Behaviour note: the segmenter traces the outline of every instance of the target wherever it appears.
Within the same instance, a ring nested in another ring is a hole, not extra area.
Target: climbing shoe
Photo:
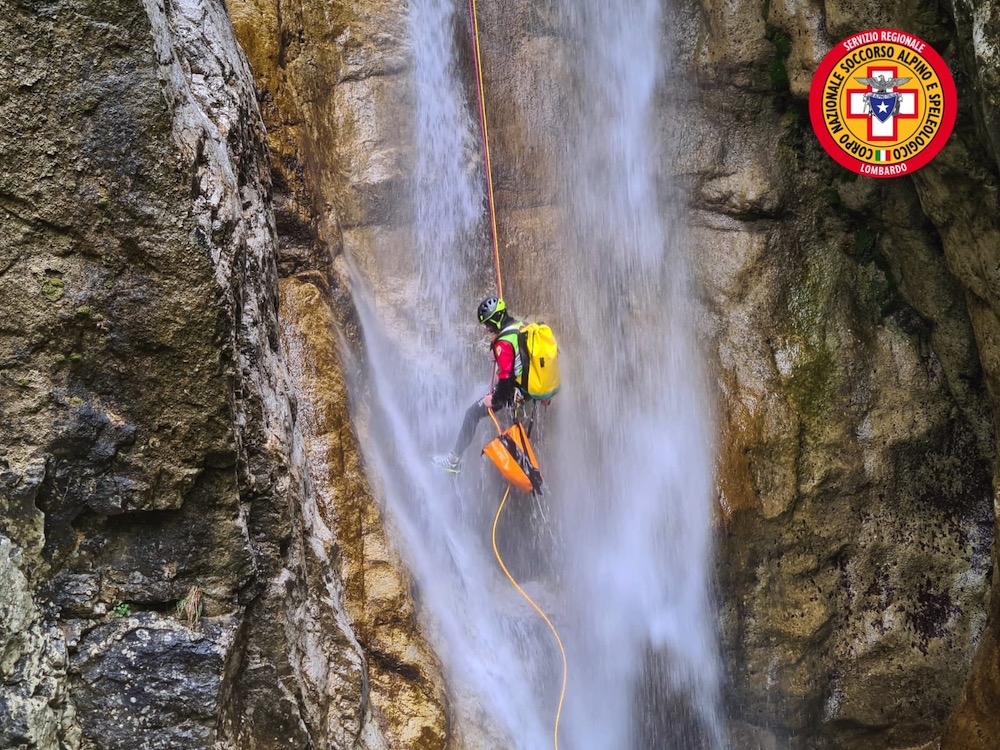
[[[460,473],[461,469],[461,459],[452,453],[432,456],[431,461],[433,465],[448,472],[456,474]]]

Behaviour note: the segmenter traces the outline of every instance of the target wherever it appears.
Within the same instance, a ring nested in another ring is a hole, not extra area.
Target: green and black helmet
[[[506,311],[506,305],[501,297],[492,296],[483,300],[479,305],[477,311],[478,319],[481,324],[491,324],[498,329]]]

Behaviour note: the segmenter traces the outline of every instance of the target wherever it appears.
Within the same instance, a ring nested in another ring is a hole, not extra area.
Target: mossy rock
[[[42,282],[40,292],[43,297],[51,302],[57,302],[62,299],[65,293],[65,287],[64,280],[60,277],[46,277]]]

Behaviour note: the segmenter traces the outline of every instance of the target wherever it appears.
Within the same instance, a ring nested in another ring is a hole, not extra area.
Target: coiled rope
[[[490,152],[482,69],[480,41],[476,0],[470,0],[470,12],[472,20],[473,48],[476,66],[477,88],[481,128],[485,158],[488,204],[492,235],[493,257],[498,292],[498,296],[502,298],[503,294],[492,172],[492,165]],[[492,544],[497,561],[509,581],[545,622],[554,636],[562,658],[562,685],[555,718],[553,738],[555,750],[559,748],[559,725],[567,687],[568,665],[565,650],[558,632],[551,620],[539,606],[524,590],[510,573],[499,551],[497,544],[497,529],[501,515],[512,487],[508,484],[495,516],[492,531]],[[499,434],[503,431],[491,408],[489,414]]]

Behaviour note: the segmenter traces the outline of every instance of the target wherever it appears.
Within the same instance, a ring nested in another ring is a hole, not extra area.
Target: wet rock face
[[[49,514],[50,533],[58,537],[76,516],[88,509],[106,513],[176,507],[205,468],[204,450],[191,450],[194,443],[208,447],[219,466],[234,465],[232,440],[224,428],[226,413],[221,368],[209,333],[218,323],[218,292],[211,290],[212,262],[188,207],[156,205],[148,197],[184,184],[170,136],[171,119],[161,89],[144,10],[133,7],[111,26],[82,3],[37,8],[14,5],[5,14],[5,37],[22,41],[7,52],[15,74],[5,81],[6,141],[3,172],[5,203],[5,298],[10,301],[7,371],[24,373],[5,382],[10,397],[4,399],[9,418],[26,428],[45,421],[51,445],[40,504]],[[214,378],[185,377],[184,358],[214,368]],[[70,41],[60,33],[78,12],[80,38]],[[196,404],[218,404],[191,421]]]
[[[346,202],[324,207],[308,177],[326,180],[345,171],[342,134],[354,121],[308,117],[313,108],[336,110],[332,100],[298,101],[293,116],[310,127],[303,142],[275,127],[270,161],[255,88],[223,4],[214,0],[154,0],[130,4],[67,0],[45,5],[8,1],[0,14],[4,80],[0,85],[0,284],[5,314],[0,356],[0,568],[11,587],[0,599],[0,745],[7,747],[214,747],[224,741],[248,750],[293,747],[441,747],[447,742],[443,691],[433,657],[414,635],[408,582],[380,534],[378,513],[367,492],[350,434],[342,383],[324,430],[345,438],[334,449],[349,476],[322,480],[365,508],[368,531],[329,523],[339,511],[327,494],[319,511],[310,491],[279,337],[276,260],[285,272],[329,267],[328,242],[340,243],[341,221],[362,223],[384,203],[383,187],[400,173],[375,162],[340,193]],[[344,11],[370,30],[350,39],[337,106],[366,99],[368,82],[394,66],[373,54],[400,36],[386,36],[382,17],[399,22],[401,9],[387,4],[379,17]],[[325,67],[313,81],[311,52],[276,37],[279,61],[324,90],[331,79]],[[326,38],[326,7],[304,5],[297,22]],[[342,571],[347,591],[331,570],[345,546],[369,551]],[[261,102],[270,115],[286,104],[277,93]],[[341,49],[331,45],[319,52],[339,66]],[[277,220],[272,209],[272,166]]]
[[[311,574],[316,576],[316,589],[331,568],[337,571],[351,631],[366,659],[369,701],[386,748],[441,748],[451,746],[443,680],[436,658],[416,626],[417,617],[411,591],[413,585],[400,558],[389,542],[379,506],[365,479],[359,448],[350,426],[346,384],[334,338],[335,316],[329,301],[328,279],[320,273],[302,273],[281,281],[282,339],[289,358],[309,462],[310,477],[317,490],[303,512],[303,523],[313,537],[327,540],[325,557],[314,548],[307,558]],[[342,622],[328,622],[325,628],[345,628]]]
[[[270,175],[277,212],[287,307],[302,317],[284,336],[332,373],[337,356],[305,329],[353,328],[338,253],[346,246],[363,262],[378,239],[406,233],[408,96],[405,7],[394,3],[229,2],[229,10],[255,68],[274,162],[264,156],[257,103],[221,3],[147,0],[142,5],[78,0],[38,4],[6,0],[0,13],[0,305],[0,580],[0,745],[20,748],[105,747],[206,747],[227,739],[242,747],[440,747],[451,741],[437,668],[413,629],[406,578],[383,538],[350,434],[341,379],[303,369],[289,389],[280,357]],[[720,583],[730,714],[741,735],[769,747],[910,747],[942,735],[944,748],[986,749],[999,733],[995,626],[985,622],[993,527],[993,401],[1000,389],[996,195],[997,8],[991,4],[872,9],[857,3],[781,3],[766,6],[683,2],[671,11],[664,34],[676,65],[662,88],[662,170],[689,199],[689,235],[705,340],[716,369],[722,418]],[[952,144],[914,179],[876,182],[843,174],[817,147],[802,106],[818,58],[842,35],[874,24],[912,29],[944,53],[959,80],[962,110]],[[485,6],[482,17],[503,235],[513,239],[512,279],[544,270],[558,232],[557,139],[575,72],[561,20],[549,3],[510,2]],[[312,497],[296,451],[321,454],[337,492]],[[296,444],[290,390],[316,399],[308,438]],[[197,586],[205,600],[197,624],[176,613]]]
[[[737,119],[723,115],[718,138],[732,125],[743,143],[752,142],[758,127],[776,139],[779,153],[797,186],[785,194],[779,170],[772,172],[765,195],[775,215],[740,216],[742,199],[716,203],[718,177],[704,181],[712,209],[695,213],[692,228],[709,311],[705,321],[715,333],[725,410],[721,483],[723,508],[731,517],[720,549],[727,662],[732,668],[733,714],[749,721],[864,748],[873,731],[901,746],[933,738],[954,704],[982,629],[993,534],[991,493],[992,427],[984,380],[961,287],[953,277],[910,185],[871,186],[838,180],[809,141],[794,142],[773,119],[761,118],[740,131]],[[750,174],[769,174],[764,142],[743,152]]]
[[[279,5],[271,0],[243,0],[228,4],[234,25],[259,81],[272,151],[280,247],[282,340],[291,368],[289,387],[297,395],[297,413],[314,493],[297,522],[293,547],[308,538],[314,541],[302,547],[304,574],[312,590],[296,600],[296,624],[288,636],[302,672],[312,680],[326,671],[322,655],[307,648],[316,631],[357,647],[355,663],[342,665],[344,671],[354,670],[359,680],[337,686],[339,696],[357,696],[371,713],[348,717],[333,710],[330,694],[318,689],[307,696],[307,716],[335,743],[360,742],[363,747],[434,748],[454,746],[455,717],[449,717],[439,665],[417,628],[409,578],[382,529],[382,515],[365,478],[347,404],[347,389],[336,345],[340,335],[357,344],[357,330],[344,265],[344,249],[350,247],[354,261],[363,266],[373,262],[378,238],[397,230],[409,217],[403,189],[408,179],[408,127],[411,120],[405,7],[395,3],[349,3],[336,6],[304,0]],[[343,614],[316,607],[317,592],[334,587],[345,608]],[[399,243],[400,259],[408,255],[406,244]]]
[[[0,685],[0,741],[3,747],[58,747],[60,739],[71,745],[78,740],[78,732],[73,725],[73,711],[65,681],[67,664],[65,640],[55,627],[43,621],[33,599],[30,585],[20,569],[21,557],[8,537],[0,536],[0,571],[4,584],[0,591]]]
[[[3,78],[0,87],[0,289],[5,321],[0,351],[0,567],[9,586],[0,602],[1,726],[3,747],[210,747],[236,733],[237,717],[253,716],[253,727],[240,733],[242,748],[315,743],[299,712],[301,690],[291,665],[284,613],[301,581],[284,573],[293,513],[303,492],[290,458],[293,428],[278,352],[274,230],[269,201],[269,166],[253,82],[221,2],[106,3],[68,0],[49,4],[6,2],[0,14]],[[194,619],[177,610],[199,598]],[[338,674],[318,689],[336,693]],[[343,710],[362,715],[364,698]],[[254,682],[264,664],[270,679]]]
[[[66,645],[52,625],[62,609],[75,616],[99,618],[116,602],[175,602],[199,578],[220,603],[233,600],[249,556],[233,511],[236,452],[231,430],[232,410],[216,336],[226,327],[224,292],[215,282],[215,268],[191,206],[191,189],[172,137],[172,117],[161,86],[148,16],[142,7],[68,1],[49,5],[6,3],[0,20],[5,71],[0,117],[5,122],[0,171],[0,245],[5,331],[2,347],[3,479],[0,494],[0,532],[11,539],[38,625],[38,648],[65,652]],[[135,512],[163,511],[185,541],[193,517],[219,521],[202,539],[207,550],[221,544],[231,552],[209,561],[194,545],[163,543],[149,520]],[[32,679],[63,681],[65,665],[44,669],[13,688],[33,693]],[[37,722],[31,706],[6,705],[11,725]],[[27,746],[49,747],[59,736],[22,738]],[[72,711],[56,702],[58,723],[71,720]],[[186,512],[177,510],[192,496],[198,497]]]
[[[980,641],[993,650],[986,622],[995,521],[993,508],[995,359],[990,346],[993,296],[979,258],[995,237],[996,162],[971,163],[966,154],[982,151],[982,118],[973,102],[985,79],[967,64],[974,41],[960,11],[928,4],[872,14],[849,3],[792,5],[771,2],[766,14],[748,22],[759,44],[736,38],[717,7],[707,3],[707,53],[678,38],[698,86],[680,85],[671,123],[693,123],[703,149],[678,146],[680,179],[693,193],[692,238],[706,312],[704,322],[713,339],[725,414],[720,485],[727,521],[720,549],[724,650],[732,679],[729,698],[733,718],[764,729],[778,747],[910,747],[932,741],[964,711],[959,700]],[[960,112],[955,134],[944,153],[912,179],[874,181],[844,173],[819,148],[808,124],[805,101],[812,72],[824,52],[848,33],[876,26],[900,27],[918,33],[945,55],[959,83]],[[947,747],[978,747],[975,732],[962,739],[955,733]]]
[[[70,669],[76,678],[73,696],[84,735],[100,747],[112,750],[128,750],[135,747],[137,737],[143,738],[143,746],[163,750],[180,747],[215,748],[215,727],[219,704],[219,675],[223,673],[226,654],[232,646],[234,631],[231,623],[213,622],[194,630],[182,622],[166,620],[144,612],[136,617],[123,617],[89,631],[75,646]]]
[[[992,500],[995,314],[986,254],[992,243],[994,167],[969,162],[992,138],[992,114],[974,101],[990,101],[992,6],[951,8],[932,3],[874,9],[857,3],[775,3],[676,3],[666,14],[663,37],[673,63],[661,89],[661,171],[689,209],[687,238],[697,283],[703,338],[717,378],[721,419],[720,464],[722,624],[730,713],[736,734],[768,747],[916,746],[939,736],[963,688],[984,628],[994,527]],[[275,141],[286,155],[276,169],[315,190],[313,224],[335,254],[346,248],[363,265],[380,241],[405,234],[405,127],[393,128],[407,113],[398,7],[339,8],[327,23],[338,35],[334,47],[317,37],[316,6],[238,1],[230,10],[266,95]],[[480,7],[501,235],[509,251],[508,276],[516,286],[551,269],[559,238],[561,127],[574,121],[572,90],[582,61],[556,4],[509,0]],[[875,181],[846,174],[822,152],[809,129],[804,100],[818,59],[844,34],[880,24],[913,30],[945,54],[960,80],[963,110],[952,146],[915,179]],[[322,253],[307,259],[298,233],[290,231],[291,268],[323,267]],[[996,681],[977,670],[977,687]],[[372,31],[375,18],[388,33]]]

